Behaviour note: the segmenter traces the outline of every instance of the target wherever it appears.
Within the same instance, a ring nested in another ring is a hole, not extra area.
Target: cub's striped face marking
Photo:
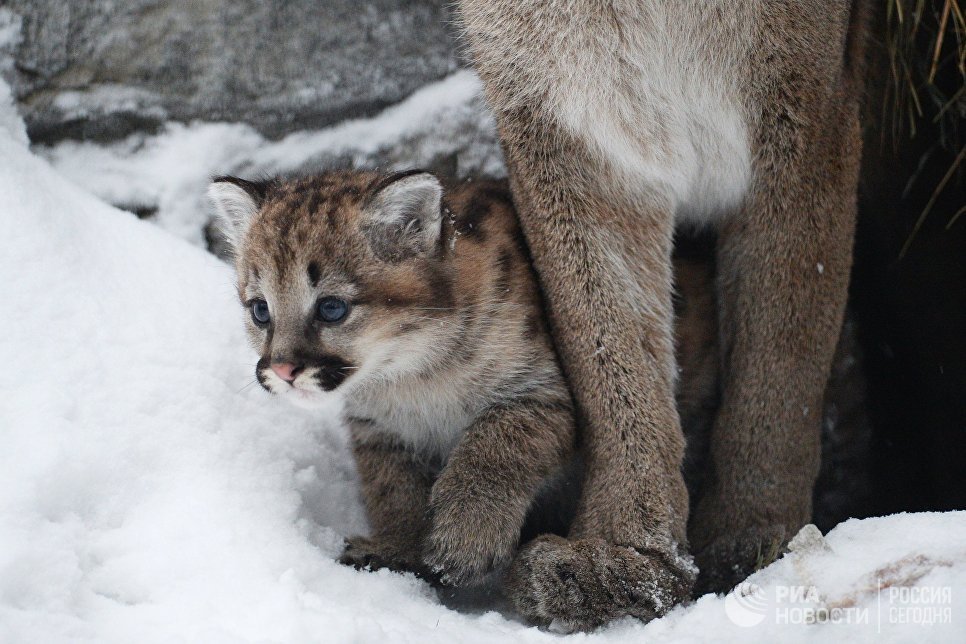
[[[290,397],[295,402],[303,404],[323,401],[326,394],[335,391],[357,368],[350,356],[356,352],[342,326],[352,322],[351,303],[359,290],[346,282],[312,286],[307,276],[301,283],[287,278],[273,279],[270,271],[253,270],[250,278],[244,288],[242,298],[250,313],[248,328],[252,344],[262,353],[255,370],[257,379],[268,391]]]
[[[451,284],[439,260],[442,188],[436,178],[422,171],[389,176],[355,172],[326,174],[309,179],[255,183],[229,177],[217,178],[208,189],[234,253],[240,299],[244,308],[249,340],[260,355],[254,376],[265,389],[304,406],[315,406],[371,381],[392,379],[429,361],[442,318],[451,303]]]

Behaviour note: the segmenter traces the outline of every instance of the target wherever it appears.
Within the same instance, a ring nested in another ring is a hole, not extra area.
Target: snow
[[[591,635],[558,636],[492,611],[457,611],[444,606],[431,588],[411,576],[357,571],[335,564],[343,535],[365,531],[366,525],[343,429],[334,421],[336,410],[311,414],[283,405],[252,383],[254,359],[245,342],[230,269],[210,255],[168,231],[116,209],[69,180],[24,145],[23,128],[12,109],[0,108],[0,275],[6,307],[0,345],[0,575],[0,642],[312,642],[657,641],[963,641],[966,594],[966,512],[901,515],[843,523],[823,539],[805,532],[793,552],[752,577],[741,594],[704,597],[647,625],[626,619]],[[155,145],[127,151],[127,163],[146,167],[99,178],[98,190],[172,196],[177,182],[202,184],[209,172],[241,151],[280,167],[324,143],[307,138],[286,140],[258,152],[258,139],[235,125],[174,126]],[[780,623],[814,608],[838,610],[837,622],[854,612],[861,623]],[[180,177],[165,186],[120,185],[151,170]],[[175,153],[176,136],[195,137],[191,155]],[[928,609],[936,624],[899,623],[923,617]],[[238,148],[223,147],[234,137]]]
[[[139,114],[143,117],[150,116],[162,119],[167,115],[164,108],[160,106],[160,98],[156,93],[141,89],[113,83],[105,83],[80,91],[65,91],[57,94],[52,103],[53,107],[60,111],[62,120],[78,120],[99,113],[114,113],[126,111]]]

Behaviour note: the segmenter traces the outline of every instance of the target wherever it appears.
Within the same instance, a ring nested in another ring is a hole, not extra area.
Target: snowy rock
[[[13,72],[13,53],[20,42],[21,18],[6,8],[0,8],[0,74],[8,74]],[[29,143],[24,122],[19,114],[9,87],[6,83],[0,82],[0,129],[5,130],[7,135],[14,140],[24,145]]]
[[[4,6],[21,20],[21,38],[14,54],[15,66],[3,72],[22,107],[32,141],[50,142],[66,138],[113,139],[159,127],[164,121],[219,120],[248,123],[265,136],[274,137],[297,129],[316,128],[350,118],[369,115],[457,69],[456,44],[446,3],[439,0],[398,1],[306,0],[260,2],[256,0],[153,0],[70,2],[59,0],[8,0]]]
[[[347,121],[329,128],[294,132],[277,141],[269,141],[248,125],[233,123],[166,124],[157,134],[133,134],[121,141],[108,143],[65,141],[51,147],[37,146],[37,151],[66,176],[115,206],[147,216],[167,230],[200,246],[215,241],[207,227],[213,216],[203,195],[212,175],[234,174],[248,178],[312,172],[340,167],[425,168],[450,177],[502,176],[505,172],[492,116],[483,106],[480,81],[472,72],[463,69],[438,82],[427,85],[399,103],[373,117]]]
[[[788,547],[789,552],[799,555],[803,555],[813,552],[818,552],[830,550],[820,530],[813,524],[808,524],[801,529],[789,542]]]

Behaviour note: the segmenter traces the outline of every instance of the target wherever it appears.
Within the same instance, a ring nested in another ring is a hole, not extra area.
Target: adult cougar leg
[[[765,98],[755,142],[754,179],[745,207],[721,225],[718,253],[718,294],[723,365],[722,403],[711,437],[711,470],[688,531],[700,570],[699,591],[725,591],[751,572],[775,558],[784,543],[810,520],[812,489],[819,469],[822,398],[842,321],[851,264],[860,144],[857,96],[833,70],[829,77],[796,79],[805,90],[762,75],[762,84],[774,92]]]
[[[569,135],[538,114],[522,109],[497,114],[522,222],[549,305],[557,347],[584,420],[582,446],[587,472],[577,516],[568,538],[540,537],[522,549],[508,575],[508,591],[517,608],[527,617],[542,622],[557,621],[585,630],[626,614],[648,619],[664,613],[689,593],[695,576],[692,564],[680,554],[686,549],[687,494],[681,473],[683,442],[673,398],[673,356],[670,258],[674,218],[669,199],[656,190],[623,201],[604,193],[600,177],[607,172]]]

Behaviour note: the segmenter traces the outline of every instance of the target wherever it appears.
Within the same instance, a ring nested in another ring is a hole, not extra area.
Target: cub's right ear
[[[430,173],[420,170],[411,170],[393,174],[383,179],[376,184],[363,208],[365,219],[364,230],[369,238],[370,246],[377,256],[386,261],[398,261],[428,252],[439,239],[442,214],[442,187],[438,179]]]
[[[223,232],[233,250],[240,244],[253,218],[264,202],[268,186],[267,182],[253,182],[229,176],[215,177],[209,187],[207,193],[215,207]]]

